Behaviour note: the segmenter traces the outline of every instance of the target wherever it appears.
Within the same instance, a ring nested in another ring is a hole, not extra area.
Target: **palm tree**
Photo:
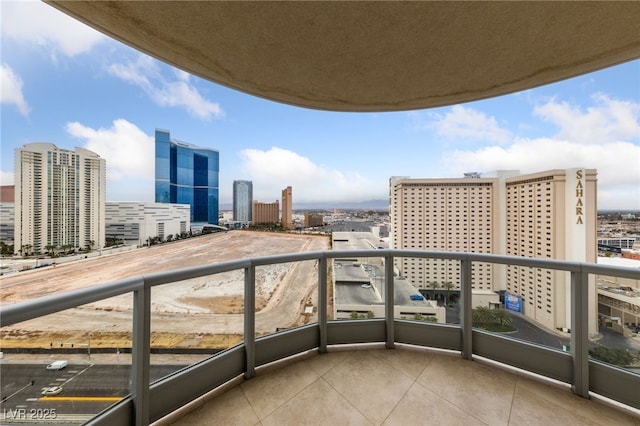
[[[443,289],[445,289],[447,293],[446,294],[446,306],[450,305],[449,304],[450,298],[450,292],[455,286],[452,282],[448,281],[442,284]]]
[[[500,325],[504,327],[511,326],[512,322],[511,317],[507,310],[505,309],[495,309],[497,310],[493,310],[493,317]]]
[[[480,306],[475,309],[473,309],[472,314],[472,318],[473,322],[477,324],[481,328],[485,328],[486,330],[488,324],[492,321],[493,317],[491,310],[487,307],[483,306]]]
[[[435,294],[436,290],[440,287],[439,283],[436,281],[431,281],[427,283],[427,286],[432,289],[432,299],[435,300],[436,298]]]

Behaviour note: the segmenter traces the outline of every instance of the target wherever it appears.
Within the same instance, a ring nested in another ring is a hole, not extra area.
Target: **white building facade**
[[[108,219],[105,232],[107,237],[113,239],[124,242],[124,244],[141,246],[149,244],[149,239],[157,238],[162,241],[180,238],[187,235],[190,230],[190,204],[177,204],[142,202],[107,202],[106,210]]]
[[[586,169],[565,169],[522,175],[515,171],[505,171],[484,175],[474,174],[458,179],[415,179],[396,177],[390,179],[390,248],[488,253],[595,263],[597,254],[596,170]],[[547,270],[510,266],[474,264],[472,272],[474,294],[505,291],[521,300],[522,313],[552,329],[568,330],[570,326],[570,284],[568,274]],[[419,288],[429,288],[430,283],[435,281],[441,288],[446,283],[459,290],[460,280],[458,263],[453,261],[403,258],[396,261],[396,268]],[[590,332],[597,332],[595,281],[590,286]]]
[[[76,147],[74,151],[61,149],[50,143],[31,143],[15,150],[15,252],[23,254],[36,253],[43,253],[50,248],[80,249],[85,248],[102,248],[105,242],[106,164],[105,160],[92,151]]]

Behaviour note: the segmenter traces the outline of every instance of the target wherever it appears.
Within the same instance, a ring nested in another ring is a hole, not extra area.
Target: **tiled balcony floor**
[[[461,358],[459,354],[399,346],[394,351],[378,347],[330,350],[329,353],[297,358],[284,363],[267,367],[250,380],[241,379],[222,392],[216,391],[157,423],[181,426],[202,425],[471,425],[640,425],[640,415],[636,412],[618,408],[594,398],[587,400],[572,394],[568,386],[540,380],[529,375],[480,360],[469,361]]]

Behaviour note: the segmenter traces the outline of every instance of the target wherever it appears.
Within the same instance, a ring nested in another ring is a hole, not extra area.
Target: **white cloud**
[[[28,116],[30,111],[31,110],[24,97],[22,92],[23,84],[22,80],[8,65],[2,64],[0,67],[0,85],[1,89],[0,94],[2,103],[15,104],[19,112],[24,116]]]
[[[584,111],[578,106],[573,106],[566,102],[559,102],[553,99],[545,104],[535,107],[534,113],[546,121],[553,123],[559,127],[559,131],[555,138],[585,144],[599,144],[610,141],[636,139],[640,139],[640,124],[638,120],[640,113],[640,104],[636,102],[617,100],[602,94],[597,94],[592,97],[595,104]]]
[[[496,119],[472,108],[466,107],[459,105],[454,105],[450,110],[443,114],[433,112],[428,114],[429,122],[421,126],[425,128],[434,130],[438,136],[451,140],[463,140],[467,142],[481,142],[506,143],[512,139],[511,133],[507,130],[500,127],[497,122]]]
[[[486,147],[475,151],[456,151],[445,155],[445,160],[454,173],[461,176],[463,172],[469,171],[520,170],[523,174],[547,170],[580,167],[598,169],[598,208],[640,208],[640,147],[630,142],[610,142],[599,145],[585,145],[578,143],[545,138],[529,140],[525,139],[519,140],[507,147],[497,146]],[[625,196],[616,198],[609,194],[619,193],[622,188],[627,188]]]
[[[107,129],[101,128],[96,130],[76,122],[67,123],[66,129],[69,134],[83,141],[83,147],[96,153],[106,160],[107,176],[107,199],[115,201],[153,201],[155,172],[154,137],[146,134],[136,126],[124,119],[118,119],[113,122],[112,127]]]
[[[294,203],[299,203],[320,201],[337,202],[351,201],[355,202],[381,198],[386,188],[388,177],[382,177],[380,181],[371,181],[355,172],[344,172],[330,169],[314,163],[309,159],[289,150],[273,147],[266,151],[255,149],[247,149],[240,152],[243,172],[247,179],[253,181],[254,189],[254,199],[265,202],[271,202],[281,199],[281,191],[288,186],[292,186]]]
[[[185,109],[200,119],[209,120],[213,117],[219,118],[224,116],[224,112],[218,103],[211,102],[203,97],[191,82],[191,77],[188,73],[175,69],[175,77],[171,79],[163,76],[161,69],[158,65],[158,62],[151,58],[140,54],[136,61],[123,64],[113,64],[108,68],[109,73],[140,88],[159,106],[180,107]]]
[[[459,176],[468,171],[520,170],[523,174],[553,169],[583,167],[598,170],[598,208],[640,208],[640,103],[613,99],[603,94],[594,94],[592,106],[585,108],[553,99],[534,108],[533,114],[559,127],[558,133],[550,137],[530,139],[511,136],[507,133],[495,132],[497,128],[494,119],[468,109],[455,111],[456,107],[437,121],[438,131],[449,129],[457,136],[463,136],[467,129],[472,137],[472,125],[456,127],[456,123],[485,123],[488,134],[498,134],[504,137],[494,138],[494,143],[477,149],[461,149],[443,153],[443,163],[450,171],[452,176]],[[480,129],[477,134],[483,134]]]
[[[2,1],[1,27],[3,36],[22,42],[30,43],[53,50],[53,56],[58,51],[70,57],[90,51],[95,45],[106,39],[106,36],[50,6],[40,1],[22,1],[8,2]]]

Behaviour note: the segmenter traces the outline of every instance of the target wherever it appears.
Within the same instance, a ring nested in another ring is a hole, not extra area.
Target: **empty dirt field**
[[[130,277],[249,257],[323,250],[329,249],[327,236],[245,231],[232,231],[201,236],[126,252],[3,276],[0,282],[0,301],[3,306],[56,293],[60,293]],[[244,275],[242,270],[230,272],[154,287],[151,293],[152,315],[152,347],[223,347],[239,342],[244,328],[243,319]],[[132,322],[132,294],[127,294],[11,326],[2,328],[0,347],[45,347],[86,343],[90,339],[91,347],[128,347]],[[256,267],[256,335],[271,333],[278,329],[304,324],[317,314],[317,261]],[[303,313],[308,305],[314,307],[313,316]]]

